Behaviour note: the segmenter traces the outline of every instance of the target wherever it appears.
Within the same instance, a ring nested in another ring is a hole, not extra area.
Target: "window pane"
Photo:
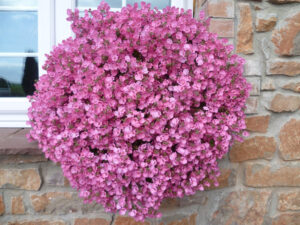
[[[170,5],[170,0],[127,0],[126,3],[129,4],[134,4],[135,2],[139,3],[143,1],[147,3],[150,3],[152,7],[152,8],[157,7],[158,9],[162,9]]]
[[[24,58],[20,57],[0,57],[0,97],[19,97],[23,96],[32,95],[35,89],[34,86],[35,80],[39,79],[38,78],[38,63],[36,57],[28,57]]]
[[[77,6],[79,7],[83,7],[87,8],[92,7],[97,7],[99,5],[102,0],[77,0]],[[112,8],[121,8],[122,6],[122,0],[106,0],[106,1],[110,6]]]
[[[38,1],[39,0],[0,0],[0,6],[10,6],[27,7],[37,7]]]
[[[9,11],[0,11],[0,29],[1,33],[0,38],[0,52],[37,52],[38,40],[38,34],[37,30],[38,24],[37,12],[31,12]]]

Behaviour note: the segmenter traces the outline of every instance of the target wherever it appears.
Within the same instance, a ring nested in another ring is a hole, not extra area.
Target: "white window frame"
[[[67,16],[66,12],[68,8],[74,10],[76,6],[76,0],[38,0],[38,8],[30,7],[0,7],[0,10],[27,11],[38,11],[38,53],[0,53],[0,56],[11,57],[24,57],[29,56],[38,57],[39,67],[39,77],[46,71],[43,71],[42,67],[45,61],[45,54],[50,52],[53,45],[56,45],[65,39],[73,35],[70,26],[70,22],[65,20]],[[24,97],[0,97],[0,127],[30,127],[26,122],[28,119],[27,112],[30,105],[29,100]],[[193,10],[193,0],[171,0],[171,6],[175,6],[181,8]],[[126,6],[126,0],[122,0],[122,6]],[[119,8],[112,8],[115,12]],[[79,8],[79,10],[83,10],[83,8]]]
[[[25,57],[27,56],[38,57],[39,67],[39,77],[43,74],[42,66],[45,62],[45,58],[44,54],[50,51],[54,43],[54,22],[54,0],[38,0],[38,7],[0,7],[0,11],[37,11],[38,17],[38,53],[25,53],[21,52],[11,53],[0,53],[0,57]],[[27,112],[30,104],[27,98],[23,97],[0,97],[0,127],[30,127],[25,123],[28,119]]]

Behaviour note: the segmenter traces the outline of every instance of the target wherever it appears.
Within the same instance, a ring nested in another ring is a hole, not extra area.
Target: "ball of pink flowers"
[[[102,2],[96,10],[85,11],[84,16],[80,18],[78,10],[68,12],[75,38],[70,37],[54,48],[43,67],[46,72],[36,84],[36,92],[30,99],[32,105],[29,109],[30,139],[37,140],[46,157],[55,162],[59,162],[65,175],[72,186],[80,191],[80,195],[87,202],[98,202],[111,212],[127,213],[138,220],[142,220],[146,217],[160,217],[159,208],[163,199],[191,195],[213,183],[217,186],[217,178],[220,174],[217,161],[225,155],[233,141],[241,139],[245,128],[244,110],[250,87],[242,75],[244,59],[232,53],[233,46],[208,31],[209,20],[205,20],[203,13],[198,20],[194,19],[191,11],[180,10],[174,7],[168,7],[160,11],[145,4],[124,7],[118,12],[111,11],[106,3]]]

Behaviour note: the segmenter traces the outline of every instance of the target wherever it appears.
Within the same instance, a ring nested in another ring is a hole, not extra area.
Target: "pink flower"
[[[29,139],[38,141],[40,147],[48,158],[55,162],[59,162],[65,175],[73,187],[79,190],[81,198],[88,202],[100,202],[108,212],[118,212],[123,215],[127,213],[139,221],[148,217],[156,218],[162,215],[157,210],[164,199],[168,197],[181,197],[191,195],[209,185],[208,179],[213,181],[216,186],[219,174],[218,161],[226,154],[235,140],[242,140],[246,128],[244,110],[250,87],[243,75],[243,65],[246,61],[232,52],[233,48],[224,41],[208,31],[209,20],[205,20],[204,13],[199,13],[200,20],[193,19],[191,12],[168,7],[161,11],[152,10],[150,5],[144,4],[124,7],[120,12],[110,11],[107,3],[101,2],[96,10],[86,11],[84,16],[80,17],[77,9],[73,12],[69,10],[68,15],[74,35],[55,47],[47,56],[44,68],[46,72],[36,84],[36,92],[29,98],[31,105],[28,112],[31,128]]]
[[[135,73],[135,78],[137,81],[141,81],[143,78],[143,74],[141,73],[137,73],[136,75]]]
[[[151,110],[150,113],[153,118],[159,118],[161,116],[161,112],[157,110]]]
[[[178,124],[179,123],[179,119],[177,118],[173,118],[170,123],[171,128],[172,127],[176,127]]]

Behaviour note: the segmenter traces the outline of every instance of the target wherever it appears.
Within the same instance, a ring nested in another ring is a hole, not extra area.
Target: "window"
[[[88,8],[95,9],[102,0],[0,0],[0,28],[1,32],[0,41],[0,127],[29,127],[26,125],[27,117],[27,110],[29,106],[29,101],[24,96],[33,94],[34,88],[33,84],[43,72],[42,67],[45,61],[44,53],[49,53],[53,45],[60,43],[62,40],[72,35],[70,24],[66,19],[67,15],[65,11],[69,8],[73,9],[76,7],[81,11]],[[150,3],[159,9],[161,9],[169,5],[187,9],[193,9],[193,0],[144,0],[145,2]],[[122,7],[136,2],[140,2],[143,0],[107,0],[112,10],[117,11]]]
[[[34,83],[42,73],[41,67],[45,59],[43,54],[50,51],[52,45],[54,44],[52,36],[53,32],[50,30],[54,28],[52,18],[54,4],[53,0],[0,0],[0,28],[1,32],[0,43],[0,127],[26,127],[27,115],[27,110],[29,103],[25,96],[33,93],[34,89]]]

